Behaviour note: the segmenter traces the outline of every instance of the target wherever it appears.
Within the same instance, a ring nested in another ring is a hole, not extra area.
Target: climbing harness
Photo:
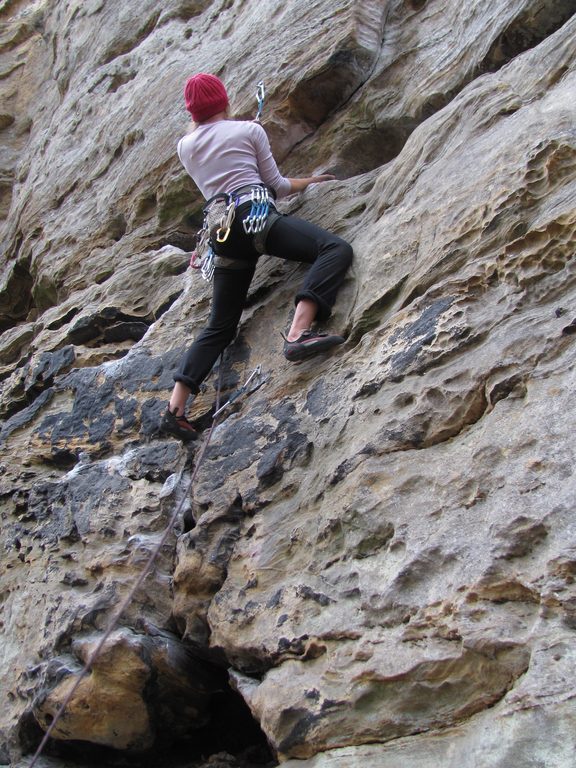
[[[261,81],[257,84],[256,97],[258,106],[257,113],[255,117],[255,121],[260,122],[264,104],[265,96],[265,86],[263,81]]]
[[[246,234],[261,235],[278,215],[273,203],[274,192],[264,184],[245,185],[230,193],[219,193],[209,200],[203,208],[204,219],[202,227],[196,237],[196,246],[190,261],[192,268],[200,270],[203,278],[208,281],[212,281],[215,266],[237,269],[245,268],[245,262],[239,259],[229,259],[215,255],[214,244],[226,242],[235,218],[237,208],[244,203],[251,202],[251,208],[241,221]],[[263,253],[263,237],[255,237],[254,244],[259,253]]]

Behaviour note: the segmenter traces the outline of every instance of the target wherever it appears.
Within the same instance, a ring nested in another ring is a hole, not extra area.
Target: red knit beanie
[[[200,73],[189,78],[186,83],[184,91],[186,107],[195,122],[201,122],[226,109],[229,103],[225,87],[219,78],[210,74]]]

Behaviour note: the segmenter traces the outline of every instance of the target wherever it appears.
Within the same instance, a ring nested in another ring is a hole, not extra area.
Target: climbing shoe
[[[176,413],[171,411],[168,406],[161,420],[160,427],[161,431],[171,435],[185,442],[190,442],[195,440],[200,436],[191,423],[186,419],[184,415],[177,416]]]
[[[318,353],[327,351],[336,346],[344,343],[345,339],[337,335],[331,335],[324,333],[317,333],[310,330],[305,330],[298,339],[291,341],[285,339],[283,352],[286,359],[293,362],[301,361]]]

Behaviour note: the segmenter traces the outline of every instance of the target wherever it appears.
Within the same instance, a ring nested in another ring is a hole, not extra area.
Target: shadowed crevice
[[[539,4],[538,10],[526,9],[498,36],[484,60],[477,69],[475,76],[487,72],[495,72],[523,53],[535,47],[557,31],[576,13],[576,3],[572,0],[549,0]]]
[[[374,117],[372,125],[366,126],[366,116],[362,118],[363,127],[349,128],[350,118],[336,128],[339,140],[329,166],[324,169],[343,180],[383,166],[399,156],[413,131],[428,119],[451,103],[467,86],[482,75],[496,72],[524,53],[534,48],[556,32],[576,13],[576,3],[572,0],[549,0],[539,4],[537,9],[524,9],[494,40],[483,60],[462,74],[460,81],[451,89],[428,94],[415,114],[391,116],[382,115]],[[323,107],[317,95],[312,123],[319,125],[320,118],[325,119],[332,113],[328,105]],[[359,93],[374,86],[368,77],[355,91]],[[411,4],[417,12],[425,6],[425,2],[415,2]],[[306,141],[322,145],[316,133],[314,137],[307,137]],[[340,112],[347,100],[336,107]],[[314,162],[321,162],[317,157]]]
[[[17,325],[26,318],[34,304],[32,292],[33,288],[33,280],[30,270],[29,260],[20,260],[12,265],[3,288],[0,292],[0,333]]]

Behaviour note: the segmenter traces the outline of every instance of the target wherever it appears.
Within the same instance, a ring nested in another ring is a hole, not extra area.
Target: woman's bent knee
[[[341,241],[342,263],[346,265],[346,269],[351,265],[354,257],[354,253],[351,245],[345,241]]]

